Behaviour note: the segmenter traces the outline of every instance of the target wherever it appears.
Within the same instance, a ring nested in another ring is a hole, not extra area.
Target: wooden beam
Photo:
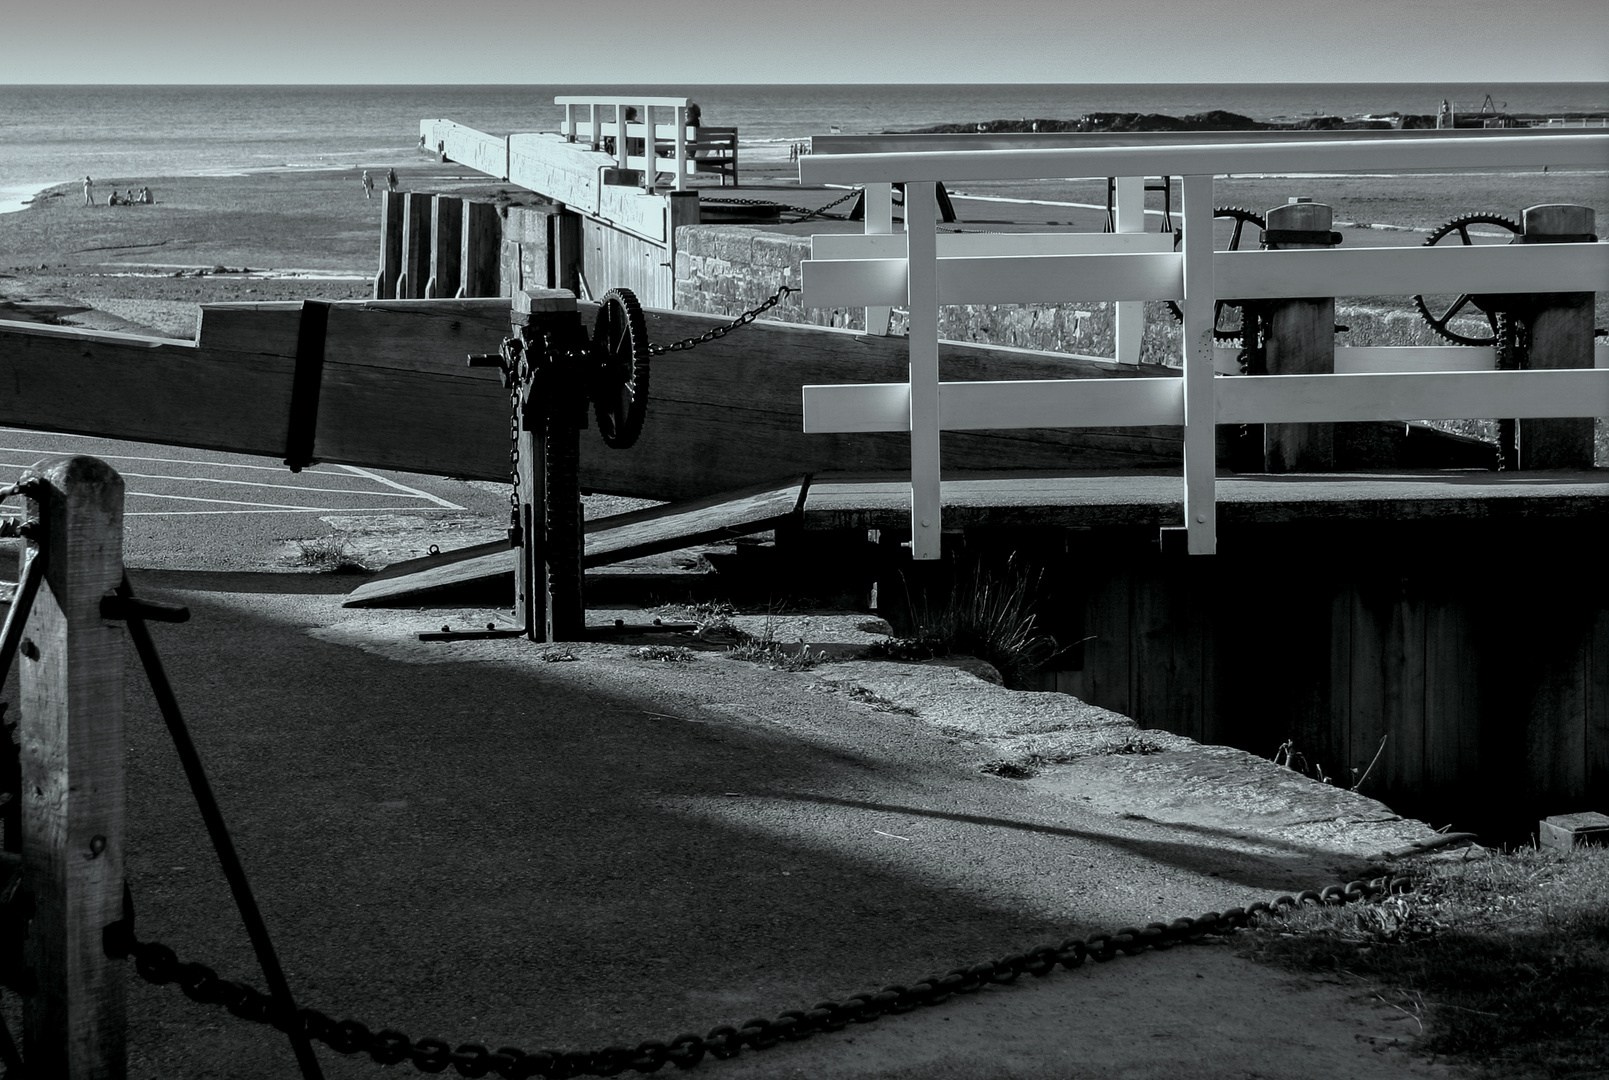
[[[382,192],[380,260],[373,286],[373,299],[384,300],[397,298],[397,284],[403,269],[403,244],[404,202],[401,193],[386,190]]]
[[[45,538],[32,557],[45,559],[45,576],[28,615],[20,672],[23,878],[35,908],[24,942],[24,958],[38,986],[24,998],[24,1053],[30,1075],[81,1080],[122,1077],[125,1070],[125,974],[122,961],[106,956],[100,931],[121,917],[125,869],[124,628],[102,617],[99,604],[122,581],[123,480],[109,465],[89,457],[72,457],[45,462],[23,474],[45,485],[44,499],[30,499],[30,511],[44,523]]]
[[[1331,375],[1251,376],[1216,380],[1218,424],[1270,422],[1289,423],[1376,420],[1436,420],[1499,416],[1544,417],[1609,416],[1609,371],[1598,369],[1563,369],[1557,370]]]
[[[430,227],[431,244],[430,271],[424,294],[426,299],[458,297],[460,289],[463,241],[463,222],[464,200],[460,197],[438,195],[433,198]]]
[[[396,299],[419,299],[424,297],[425,287],[430,275],[432,246],[431,241],[431,218],[434,201],[433,196],[420,192],[408,192],[403,194],[402,274],[398,281]]]
[[[613,452],[591,435],[582,437],[581,482],[588,490],[680,501],[830,468],[909,468],[909,437],[898,433],[808,436],[800,428],[803,384],[908,380],[905,341],[839,330],[763,321],[699,348],[655,358],[647,425],[636,448]],[[0,384],[14,389],[0,397],[0,424],[258,455],[278,460],[284,455],[301,303],[206,306],[198,342],[180,343],[30,324],[0,323]],[[491,371],[466,367],[466,353],[494,353],[509,330],[508,300],[331,302],[313,456],[321,461],[499,481],[508,478],[508,398]],[[1107,428],[959,433],[945,437],[945,459],[958,468],[1080,469],[1163,464],[1179,460],[1177,428]],[[948,381],[1166,376],[1165,368],[1135,369],[1061,354],[944,342],[937,347],[941,374]],[[663,343],[699,335],[728,321],[719,317],[651,309],[645,312],[650,341]],[[597,308],[582,304],[583,325],[591,326]]]

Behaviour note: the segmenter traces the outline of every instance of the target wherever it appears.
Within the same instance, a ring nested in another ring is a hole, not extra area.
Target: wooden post
[[[1527,298],[1525,317],[1529,328],[1528,364],[1531,369],[1588,368],[1594,367],[1594,296],[1593,292],[1538,294]],[[1594,467],[1594,422],[1593,418],[1520,419],[1518,439],[1520,467],[1524,469],[1590,469]],[[1591,242],[1596,212],[1586,205],[1544,204],[1525,209],[1523,243]]]
[[[893,234],[892,195],[892,183],[871,183],[864,186],[863,195],[865,212],[864,229],[866,234]],[[865,316],[866,333],[875,336],[888,336],[892,307],[866,307]]]
[[[44,523],[45,535],[35,556],[45,559],[45,577],[33,603],[20,651],[23,882],[33,897],[35,912],[24,943],[24,958],[38,985],[24,1000],[24,1052],[30,1076],[84,1080],[125,1076],[125,989],[123,963],[105,956],[101,930],[121,917],[124,876],[125,746],[123,721],[125,648],[123,624],[101,618],[100,602],[122,579],[123,480],[109,465],[91,457],[73,457],[44,462],[26,473],[47,485],[43,498],[30,500],[30,511]]]
[[[1188,175],[1182,178],[1184,320],[1182,333],[1185,422],[1183,445],[1185,523],[1188,554],[1214,554],[1216,550],[1215,478],[1216,474],[1216,394],[1214,386],[1213,335],[1215,296],[1213,284],[1213,177],[1209,175]]]
[[[911,527],[913,560],[919,561],[940,559],[942,537],[939,404],[938,321],[939,314],[936,245],[937,207],[934,182],[908,182],[905,187],[905,216],[908,252],[910,425],[912,473]]]
[[[586,405],[581,384],[565,377],[565,372],[550,371],[523,396],[517,419],[521,514],[524,544],[516,563],[516,598],[531,641],[576,641],[585,636],[582,557],[583,553],[582,515],[578,475],[580,422]],[[526,344],[527,365],[539,362],[544,331],[559,343],[579,341],[581,330],[575,296],[566,290],[535,289],[518,291],[513,298],[512,324]]]
[[[457,296],[468,298],[499,296],[499,262],[501,246],[501,219],[494,204],[467,199],[463,200],[461,231],[462,242],[460,258],[461,285]]]
[[[661,295],[671,297],[670,307],[676,307],[675,291],[677,278],[676,265],[678,249],[677,230],[680,226],[696,225],[700,224],[699,192],[692,190],[672,192],[668,201],[666,237],[667,266],[662,268],[665,272],[661,277],[663,287]]]
[[[462,198],[438,195],[432,198],[430,228],[430,257],[429,276],[424,292],[425,299],[456,297],[459,293],[461,272],[462,232],[464,203]]]
[[[551,219],[552,284],[555,288],[568,291],[578,297],[583,294],[582,281],[585,271],[585,262],[582,241],[582,218],[578,213],[565,209],[554,214]]]
[[[1144,330],[1144,301],[1117,301],[1115,305],[1115,359],[1120,364],[1138,365]],[[1114,231],[1118,233],[1145,232],[1144,202],[1145,198],[1145,177],[1115,177],[1115,212]]]
[[[418,192],[403,193],[404,204],[402,242],[402,276],[398,281],[396,299],[417,299],[423,297],[426,283],[430,275],[431,257],[431,235],[430,230],[433,196]]]
[[[398,279],[402,272],[403,199],[399,192],[382,191],[380,261],[374,283],[373,298],[378,300],[395,299]]]
[[[1333,374],[1335,361],[1334,340],[1334,298],[1282,299],[1269,303],[1266,354],[1266,374]],[[1264,425],[1264,470],[1274,473],[1331,471],[1334,467],[1334,425],[1326,423]],[[1266,212],[1268,250],[1328,248],[1333,215],[1331,206],[1293,198],[1289,203]],[[1282,233],[1306,234],[1306,238],[1275,239]]]

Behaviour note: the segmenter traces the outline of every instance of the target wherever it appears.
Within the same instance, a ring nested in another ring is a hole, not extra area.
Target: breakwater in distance
[[[1125,112],[1095,112],[1071,119],[1037,118],[1001,119],[964,123],[947,123],[888,133],[909,134],[1087,132],[1242,131],[1255,131],[1436,129],[1438,115],[1393,113],[1355,117],[1332,115],[1313,116],[1287,121],[1262,121],[1224,110],[1212,110],[1181,116],[1153,113]],[[1488,112],[1453,117],[1456,128],[1515,127],[1536,127],[1562,124],[1609,126],[1609,113],[1530,114],[1524,113]]]

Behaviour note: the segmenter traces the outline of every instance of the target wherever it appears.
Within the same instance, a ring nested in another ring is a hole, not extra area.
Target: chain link
[[[509,337],[502,340],[500,350],[505,366],[504,380],[509,391],[510,413],[509,425],[510,433],[510,516],[508,535],[510,549],[522,547],[524,542],[520,488],[520,432],[519,428],[521,383],[519,369],[524,343],[519,337]]]
[[[797,287],[782,284],[768,299],[756,307],[747,311],[731,322],[723,326],[713,328],[698,336],[677,341],[667,345],[649,344],[648,351],[651,356],[688,350],[705,343],[724,337],[733,330],[753,322],[762,314],[777,305],[788,294],[800,291]]]
[[[779,211],[804,215],[793,224],[808,221],[817,216],[830,216],[842,220],[838,215],[825,215],[826,211],[857,197],[862,193],[858,188],[840,198],[817,208],[810,208],[776,203],[770,200],[735,198],[712,198],[702,199],[704,203],[724,205],[776,207]]]
[[[158,942],[140,942],[135,936],[132,903],[125,897],[124,918],[105,928],[105,953],[116,959],[133,958],[139,977],[159,986],[175,982],[195,1002],[225,1006],[234,1016],[289,1032],[297,1030],[345,1055],[365,1053],[383,1066],[410,1060],[419,1072],[440,1073],[451,1067],[464,1077],[483,1077],[493,1073],[508,1080],[617,1075],[627,1069],[650,1074],[669,1064],[687,1070],[707,1057],[733,1058],[746,1047],[757,1050],[862,1023],[978,991],[990,983],[1008,983],[1025,974],[1043,978],[1058,966],[1071,970],[1090,958],[1100,963],[1236,931],[1261,916],[1307,905],[1333,906],[1411,890],[1410,879],[1388,875],[1367,882],[1359,880],[1202,915],[1047,944],[1030,951],[926,977],[910,985],[890,985],[839,1001],[822,1001],[810,1009],[785,1011],[773,1019],[755,1018],[738,1027],[723,1024],[702,1035],[685,1033],[668,1042],[652,1040],[588,1051],[490,1049],[480,1044],[453,1045],[436,1037],[414,1040],[396,1028],[374,1032],[356,1020],[338,1021],[317,1010],[302,1007],[290,1018],[278,1010],[269,996],[245,983],[224,979],[206,964],[180,961],[172,949]]]

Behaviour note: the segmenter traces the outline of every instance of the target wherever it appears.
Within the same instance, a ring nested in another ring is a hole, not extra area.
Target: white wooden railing
[[[697,141],[699,128],[688,128],[687,112],[692,100],[681,97],[566,95],[553,99],[566,110],[561,133],[569,142],[586,142],[593,150],[602,149],[605,139],[612,139],[618,168],[642,170],[651,185],[659,174],[670,174],[675,191],[686,190],[688,178],[700,167],[689,144]],[[635,120],[626,120],[628,108],[637,111]],[[658,147],[669,149],[669,157],[658,156]],[[656,118],[655,109],[666,115]]]
[[[910,431],[912,464],[912,551],[917,559],[937,559],[940,551],[940,432],[944,430],[1181,424],[1184,429],[1184,512],[1190,553],[1216,551],[1215,424],[1609,416],[1609,369],[1515,371],[1419,370],[1216,378],[1212,328],[1215,300],[1394,294],[1591,292],[1609,290],[1609,244],[1571,243],[1541,245],[1214,252],[1212,239],[1215,174],[1357,172],[1558,166],[1609,167],[1609,136],[1587,136],[1224,144],[805,156],[799,161],[802,184],[905,184],[905,234],[821,237],[802,269],[805,306],[908,307],[910,370],[908,383],[804,387],[806,432]],[[1184,311],[1182,378],[940,383],[937,352],[939,305],[1084,301],[1178,300]],[[935,182],[1182,175],[1184,236],[1180,252],[1133,249],[1124,234],[1087,235],[1078,241],[1021,234],[937,235]]]

